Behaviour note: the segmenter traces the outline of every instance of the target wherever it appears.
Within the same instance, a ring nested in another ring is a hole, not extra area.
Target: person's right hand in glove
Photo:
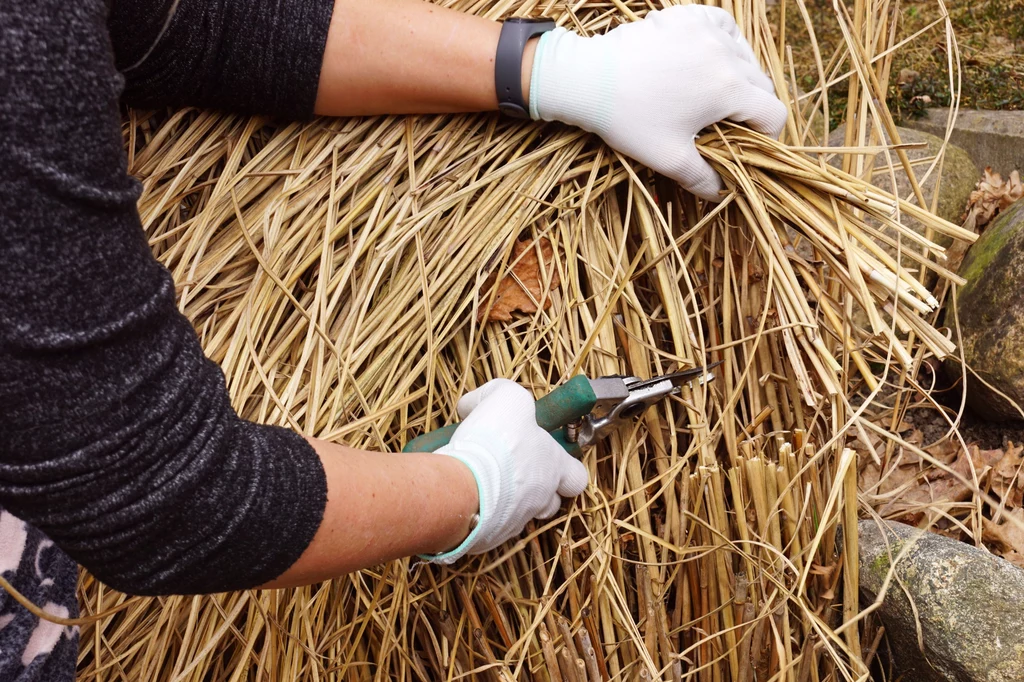
[[[326,476],[328,501],[319,530],[306,551],[288,571],[265,587],[285,587],[306,584],[392,559],[416,554],[435,563],[451,564],[465,555],[486,552],[519,535],[529,520],[550,518],[558,512],[563,498],[582,494],[588,483],[588,471],[537,424],[535,401],[529,391],[510,380],[496,379],[463,396],[457,406],[461,422],[447,445],[432,453],[367,453],[331,443],[309,439],[321,459]]]
[[[698,196],[717,202],[723,181],[697,151],[693,140],[702,129],[724,119],[747,123],[758,131],[777,137],[784,127],[788,113],[730,14],[722,9],[691,4],[650,12],[644,19],[615,28],[602,36],[584,37],[562,28],[543,34],[536,49],[530,82],[530,113],[533,118],[568,123],[600,135],[611,147],[674,179]]]
[[[461,422],[449,443],[435,452],[458,459],[471,470],[479,488],[479,520],[466,539],[457,547],[443,554],[424,557],[439,563],[451,563],[465,555],[485,552],[520,534],[528,521],[535,518],[549,518],[559,510],[563,498],[581,494],[587,486],[588,473],[583,464],[568,454],[552,436],[537,425],[534,399],[526,389],[509,380],[495,379],[462,397],[457,406]]]

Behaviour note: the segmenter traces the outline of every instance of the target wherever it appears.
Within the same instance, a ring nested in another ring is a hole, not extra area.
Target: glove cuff
[[[450,456],[465,464],[471,471],[477,484],[479,505],[479,521],[466,538],[455,548],[446,552],[430,555],[418,555],[421,559],[434,563],[449,565],[453,563],[467,554],[479,540],[489,536],[494,532],[495,521],[500,521],[495,513],[499,493],[500,472],[487,472],[488,466],[494,459],[485,449],[468,442],[461,442],[457,444],[450,444],[436,450],[435,454]]]
[[[595,38],[586,38],[562,28],[557,28],[541,36],[535,55],[531,73],[530,96],[530,116],[535,120],[560,121],[603,136],[610,130],[614,114],[615,68],[608,58],[608,50],[599,49]]]

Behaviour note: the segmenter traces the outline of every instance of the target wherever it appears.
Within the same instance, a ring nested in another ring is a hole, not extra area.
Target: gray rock
[[[969,156],[961,149],[953,145],[947,145],[937,208],[937,215],[959,225],[971,193],[979,179],[979,175]],[[907,155],[911,161],[935,156],[942,143],[941,139],[930,134],[905,128],[898,128],[901,141],[905,143],[924,143],[925,147],[907,150]],[[909,178],[894,155],[896,191],[900,196],[916,203]],[[881,155],[875,159],[874,184],[887,191],[894,191],[885,158]],[[934,172],[921,186],[926,201],[931,202],[938,172]],[[842,146],[844,139],[844,128],[838,128],[829,136],[829,146]],[[914,219],[903,216],[904,225],[923,235],[924,227]],[[910,258],[904,256],[902,262],[903,267],[916,272],[920,266]],[[913,167],[916,177],[920,181],[930,164],[924,163]],[[950,246],[951,239],[933,234],[933,240],[943,246]],[[920,247],[903,241],[903,250],[913,248],[920,253]],[[895,258],[897,249],[885,244],[885,251]],[[837,167],[842,163],[842,157],[838,155],[830,161]],[[893,231],[885,230],[890,237],[895,237]]]
[[[872,604],[881,590],[894,559],[908,546],[907,553],[895,566],[895,574],[902,582],[906,593],[895,579],[891,581],[878,613],[884,625],[893,651],[893,663],[903,675],[902,679],[915,682],[1019,682],[1024,679],[1024,571],[984,550],[902,524],[889,522],[880,527],[874,520],[864,520],[859,525],[861,599],[863,608]],[[921,627],[924,651],[918,645],[917,621]]]
[[[1005,177],[1014,169],[1024,172],[1024,111],[990,111],[961,109],[950,138],[951,142],[963,148],[971,157],[978,168],[979,173],[988,165]],[[905,122],[908,127],[944,137],[949,113],[947,108],[928,109],[925,118]]]
[[[1020,420],[1024,415],[998,392],[1003,393],[1018,405],[1024,406],[1024,264],[1024,200],[1018,200],[991,223],[976,243],[968,251],[958,271],[968,282],[957,294],[957,309],[963,336],[962,347],[966,363],[984,382],[968,373],[967,388],[968,403],[980,416],[995,421]],[[960,367],[946,367],[956,377],[960,377]],[[946,325],[953,325],[948,311]]]
[[[812,135],[807,141],[808,144],[816,144],[824,132],[827,136],[823,123],[823,112],[820,106],[816,106],[812,108],[816,101],[816,97],[810,97],[803,99],[806,94],[801,87],[797,84],[793,94],[794,98],[791,104],[799,107],[802,114],[805,118],[804,123]]]

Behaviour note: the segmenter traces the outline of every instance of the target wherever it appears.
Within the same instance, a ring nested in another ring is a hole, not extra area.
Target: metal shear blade
[[[607,413],[602,416],[592,416],[584,419],[578,437],[581,446],[585,446],[603,437],[620,424],[631,420],[641,414],[652,405],[665,397],[679,392],[683,385],[698,377],[702,384],[714,377],[707,371],[721,363],[714,364],[686,370],[645,380],[641,380],[635,377],[619,377],[627,389],[627,395],[611,403]]]
[[[677,372],[659,376],[646,380],[639,381],[629,385],[630,390],[641,389],[656,385],[666,381],[671,382],[675,388],[679,388],[695,378],[700,378],[700,383],[705,383],[708,379],[707,375],[711,369],[723,363],[719,361],[709,365],[687,369]]]

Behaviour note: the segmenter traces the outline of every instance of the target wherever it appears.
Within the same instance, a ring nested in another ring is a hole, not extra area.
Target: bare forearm
[[[296,563],[284,574],[264,587],[276,588],[308,584],[394,559],[424,553],[437,553],[453,548],[468,535],[470,519],[478,510],[477,488],[473,473],[455,458],[429,454],[390,454],[366,452],[315,439],[308,439],[321,458],[327,478],[328,497],[323,520],[312,542]]]
[[[324,55],[315,109],[317,114],[335,116],[416,113],[433,113],[494,110],[498,107],[494,81],[494,59],[501,27],[499,23],[441,7],[419,0],[336,0]],[[528,98],[529,77],[536,40],[528,45],[523,61],[523,93]]]

